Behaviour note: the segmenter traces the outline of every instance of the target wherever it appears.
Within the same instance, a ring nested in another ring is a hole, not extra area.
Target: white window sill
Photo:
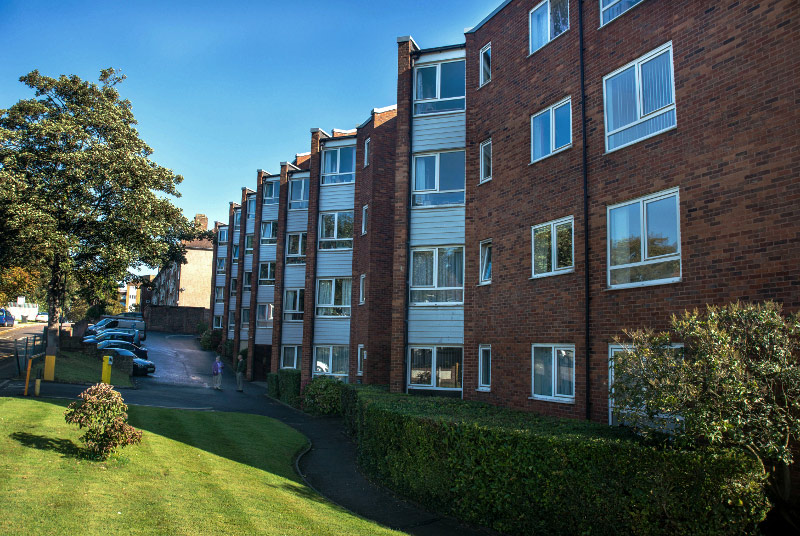
[[[352,317],[348,316],[328,316],[316,315],[315,318],[320,319],[333,319],[344,320],[348,320]]]
[[[445,204],[441,205],[423,206],[412,206],[410,210],[435,210],[447,208],[460,207],[465,207],[465,203],[458,203],[456,204]]]
[[[661,285],[678,283],[682,282],[682,277],[668,279],[648,281],[619,285],[610,285],[604,290],[616,290],[633,288],[637,288]]]
[[[491,175],[490,177],[479,180],[478,186],[479,184],[479,186],[486,183],[490,182],[492,179]]]
[[[326,184],[324,183],[320,183],[321,188],[322,187],[337,186],[346,185],[350,185],[355,183],[355,181],[347,181],[349,182],[344,182],[330,183]]]
[[[360,306],[365,304],[367,302],[359,302],[358,305]]]
[[[464,305],[463,301],[461,302],[448,302],[426,303],[410,302],[408,306],[415,307],[455,307]]]
[[[284,323],[298,323],[298,324],[303,322],[303,320],[283,320]],[[289,367],[292,368],[294,367]]]
[[[421,385],[417,384],[413,385],[408,383],[408,390],[419,389],[429,390],[452,391],[462,391],[462,388],[453,388],[435,387],[431,385]]]
[[[533,400],[551,402],[566,404],[575,404],[574,398],[562,397],[550,397],[534,395],[527,398],[530,400]]]
[[[273,283],[264,284],[260,283],[259,284],[258,286],[261,287],[275,286],[275,285],[274,281]]]
[[[439,116],[461,114],[465,114],[465,107],[464,109],[440,112],[421,114],[417,114],[413,115],[414,119],[418,118],[422,118],[435,116]],[[411,104],[413,108],[414,103],[415,104],[423,102],[428,102],[426,101],[418,101]]]
[[[560,37],[564,35],[568,32],[570,28],[567,28],[566,30],[554,38],[550,40],[541,47],[535,51],[529,53],[527,58],[529,58],[545,48],[550,44]],[[529,31],[529,36],[528,34],[529,42],[529,52],[530,50],[530,28]],[[530,18],[530,13],[528,14],[529,18]]]
[[[308,211],[308,207],[304,208],[288,208],[288,211]]]
[[[477,87],[477,90],[479,90],[484,87],[492,81],[491,77],[490,79],[484,82]]]
[[[601,18],[601,24],[598,28],[598,30],[604,28],[610,24],[617,20],[630,11],[634,9],[643,3],[643,1],[629,8],[618,15],[613,19],[604,24],[602,24],[602,9],[600,14]]]
[[[480,387],[476,389],[476,392],[490,392],[492,388],[488,387]]]
[[[534,275],[529,278],[531,280],[539,279],[561,275],[572,273],[575,271],[573,266],[573,268],[556,271],[549,272],[541,274]]]
[[[663,130],[653,133],[649,135],[632,141],[624,145],[617,147],[613,149],[607,149],[608,138],[608,134],[605,135],[606,141],[606,149],[605,153],[606,155],[623,149],[631,146],[664,133],[677,129],[677,117],[676,119],[676,124]],[[635,126],[632,124],[628,126]],[[676,108],[672,108],[673,111]]]
[[[323,249],[318,247],[318,252],[327,252],[348,251],[352,251],[353,249],[352,247],[346,248],[327,248]]]
[[[492,281],[490,280],[486,281],[483,281],[478,283],[476,286],[486,286],[490,285]]]
[[[529,166],[540,162],[548,158],[558,154],[572,148],[572,143],[569,144],[554,151],[544,156],[530,162]]]

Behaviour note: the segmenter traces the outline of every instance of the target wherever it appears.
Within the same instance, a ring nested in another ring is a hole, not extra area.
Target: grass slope
[[[130,423],[145,432],[142,445],[126,448],[106,462],[89,461],[79,454],[79,433],[63,421],[65,403],[0,397],[0,535],[126,534],[235,535],[275,534],[298,535],[346,534],[359,535],[399,534],[345,512],[303,485],[293,470],[294,455],[306,445],[306,438],[291,428],[266,417],[232,413],[200,412],[129,406]]]
[[[54,374],[56,382],[79,384],[94,384],[101,382],[102,368],[102,363],[95,357],[76,351],[61,351],[56,358]],[[133,387],[130,377],[123,373],[119,369],[112,367],[111,384],[117,387]],[[31,370],[31,386],[37,375],[38,370],[44,371],[44,357],[34,364]],[[21,377],[25,378],[25,370]]]

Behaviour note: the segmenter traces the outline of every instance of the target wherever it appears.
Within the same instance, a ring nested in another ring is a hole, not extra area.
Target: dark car
[[[120,357],[124,356],[132,358],[133,365],[132,370],[132,375],[141,375],[143,376],[155,372],[155,366],[153,362],[136,357],[131,351],[123,349],[114,349],[114,355]]]
[[[15,317],[6,309],[0,308],[0,325],[7,327],[13,327],[15,322]]]
[[[117,340],[130,342],[136,344],[140,343],[140,338],[138,330],[128,329],[119,329],[117,330],[108,330],[97,335],[83,338],[83,342],[89,344],[95,344],[109,340]]]
[[[148,356],[148,352],[147,348],[138,346],[130,342],[119,340],[107,340],[100,342],[97,346],[98,350],[104,350],[106,349],[111,350],[122,349],[127,350],[136,355],[136,357],[147,360]]]

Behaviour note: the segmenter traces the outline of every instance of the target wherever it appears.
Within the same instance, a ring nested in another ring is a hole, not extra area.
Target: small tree
[[[613,359],[614,379],[612,389],[614,412],[620,421],[634,427],[644,435],[668,433],[677,445],[691,447],[706,445],[739,448],[750,452],[760,461],[770,479],[773,498],[786,502],[790,493],[789,466],[792,462],[791,444],[800,440],[800,367],[797,359],[800,348],[800,318],[796,315],[783,318],[780,306],[771,301],[760,305],[735,303],[722,308],[709,306],[705,312],[687,312],[681,317],[673,316],[670,333],[643,331],[627,332],[626,351],[616,354]],[[683,348],[676,348],[671,341],[683,341]]]
[[[78,425],[80,429],[88,429],[81,438],[91,456],[101,459],[107,459],[117,448],[140,443],[142,436],[142,432],[127,424],[127,406],[124,402],[122,396],[109,385],[101,383],[91,386],[79,395],[81,401],[71,403],[65,413],[65,419],[68,424]]]

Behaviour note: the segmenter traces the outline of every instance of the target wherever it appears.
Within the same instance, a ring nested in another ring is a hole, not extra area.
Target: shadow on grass
[[[13,432],[9,437],[26,447],[41,450],[47,450],[59,453],[64,457],[80,459],[84,458],[83,450],[71,440],[55,438],[23,432]]]

